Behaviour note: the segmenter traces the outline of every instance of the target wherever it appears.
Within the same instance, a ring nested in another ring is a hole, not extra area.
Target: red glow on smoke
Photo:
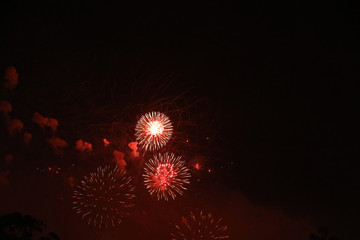
[[[104,138],[103,141],[105,147],[106,147],[111,143],[106,139]]]
[[[128,144],[129,148],[133,151],[131,153],[133,157],[138,157],[139,155],[139,153],[137,145],[139,143],[135,142],[131,142]]]

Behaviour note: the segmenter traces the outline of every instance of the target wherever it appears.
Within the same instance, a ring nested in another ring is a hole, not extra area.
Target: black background
[[[195,143],[192,151],[208,151],[204,155],[211,159],[205,164],[214,172],[209,175],[205,169],[201,176],[205,180],[193,190],[210,197],[209,205],[216,210],[236,213],[239,218],[230,217],[230,234],[236,240],[240,235],[252,239],[261,239],[262,235],[239,234],[243,221],[240,209],[244,195],[248,204],[276,211],[296,219],[302,219],[313,227],[326,226],[341,239],[356,239],[356,221],[359,214],[358,140],[356,115],[359,107],[357,103],[359,71],[359,7],[353,6],[348,8],[332,1],[320,4],[302,2],[287,4],[264,3],[260,2],[238,6],[225,3],[211,4],[180,4],[156,5],[152,3],[128,5],[123,3],[109,4],[88,1],[67,4],[49,0],[47,4],[23,3],[1,3],[1,36],[0,68],[3,73],[8,66],[15,66],[19,74],[19,85],[11,92],[4,92],[0,100],[8,100],[13,104],[14,112],[32,131],[36,142],[35,126],[30,127],[33,111],[59,119],[59,134],[70,143],[78,138],[99,139],[118,111],[126,116],[126,106],[134,106],[123,120],[153,109],[152,102],[161,97],[176,96],[185,91],[180,102],[172,101],[172,107],[185,109],[182,118],[192,121],[192,126],[182,125],[184,130]],[[34,186],[35,190],[20,194],[24,174],[46,160],[29,161],[11,168],[10,185],[4,191],[9,194],[0,212],[7,213],[10,205],[14,211],[23,209],[46,220],[52,228],[57,229],[61,239],[69,239],[71,230],[63,230],[62,221],[48,216],[57,205],[49,205],[47,210],[38,211],[36,207],[24,207],[24,201],[34,201],[58,194],[53,190]],[[7,136],[3,126],[1,158],[10,152],[22,151],[25,147]],[[51,150],[42,149],[34,143],[33,148],[27,146],[27,150],[42,159],[52,155]],[[300,239],[299,234],[274,223],[274,228]],[[143,231],[155,235],[162,231],[155,227]],[[10,204],[15,196],[26,198]],[[262,221],[257,221],[255,229],[262,229]],[[62,157],[55,157],[50,164],[54,164]],[[162,87],[170,78],[172,82],[166,87]],[[80,229],[74,236],[82,237]],[[270,239],[282,237],[276,234]],[[223,200],[216,201],[222,194]],[[192,132],[194,125],[198,132]],[[210,135],[210,142],[204,140]]]

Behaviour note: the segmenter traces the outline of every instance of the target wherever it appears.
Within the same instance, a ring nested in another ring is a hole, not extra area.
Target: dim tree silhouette
[[[23,215],[17,212],[15,213],[7,214],[0,217],[0,239],[5,240],[60,240],[56,233],[51,232],[49,233],[44,233],[46,226],[43,222],[28,215]]]
[[[317,233],[318,231],[318,235],[312,234],[310,236],[310,240],[340,240],[336,237],[329,237],[329,233],[328,228],[324,227],[319,227]]]

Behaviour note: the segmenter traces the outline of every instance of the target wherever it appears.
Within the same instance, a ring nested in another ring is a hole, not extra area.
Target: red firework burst
[[[166,145],[171,137],[173,130],[173,128],[169,118],[165,114],[158,112],[151,112],[142,116],[137,123],[135,130],[135,134],[139,147],[151,151],[159,149]]]
[[[210,240],[225,239],[229,238],[226,232],[228,227],[221,224],[221,219],[215,219],[211,213],[205,213],[201,211],[196,210],[195,212],[191,212],[189,217],[182,217],[178,224],[174,225],[174,231],[171,235],[171,240],[184,240],[188,239],[197,240]]]
[[[105,227],[114,226],[121,223],[123,218],[129,214],[128,209],[134,206],[132,202],[135,196],[134,193],[134,188],[131,183],[132,179],[126,175],[125,170],[119,170],[117,166],[113,167],[107,166],[103,168],[99,167],[96,172],[90,174],[90,176],[85,176],[80,185],[77,186],[73,196],[74,199],[73,204],[73,208],[78,214],[82,215],[82,219],[87,221],[87,223],[100,228]]]
[[[189,183],[190,174],[185,162],[181,160],[181,157],[177,157],[173,154],[165,153],[156,155],[145,164],[144,172],[144,180],[146,187],[151,195],[155,194],[158,200],[163,199],[168,200],[169,196],[174,200],[178,194],[182,195],[184,189],[185,191],[186,189],[184,185]]]

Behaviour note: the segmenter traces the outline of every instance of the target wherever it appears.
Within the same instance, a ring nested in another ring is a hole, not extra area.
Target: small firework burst
[[[114,167],[108,166],[103,167],[105,168],[99,167],[96,172],[90,174],[90,176],[85,176],[80,185],[77,186],[73,196],[74,199],[73,204],[73,208],[76,212],[78,214],[82,215],[82,219],[86,221],[89,225],[93,225],[100,228],[114,227],[115,225],[120,224],[125,216],[129,215],[128,210],[134,206],[133,201],[135,197],[134,192],[134,188],[131,182],[132,181],[131,177],[127,176],[124,170],[119,170],[117,166]]]
[[[168,200],[169,196],[173,199],[179,194],[182,195],[183,191],[187,189],[183,186],[189,183],[190,174],[185,162],[181,160],[181,157],[177,157],[173,154],[166,153],[155,155],[145,164],[144,173],[144,180],[146,187],[151,195],[155,194],[157,196],[158,200],[163,199]]]
[[[174,225],[174,231],[171,235],[171,240],[184,240],[188,239],[197,240],[210,240],[225,239],[229,238],[226,232],[228,227],[221,224],[221,218],[216,220],[211,213],[205,213],[201,211],[196,210],[195,212],[191,212],[189,217],[182,217],[178,224]]]
[[[135,130],[135,134],[139,147],[150,151],[157,150],[165,146],[171,137],[173,130],[173,128],[169,118],[165,114],[158,112],[151,112],[142,116],[136,125]]]

